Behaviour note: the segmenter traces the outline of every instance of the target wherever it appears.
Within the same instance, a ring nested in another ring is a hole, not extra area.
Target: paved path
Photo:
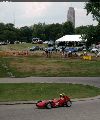
[[[100,77],[29,77],[25,78],[0,78],[0,83],[39,83],[37,82],[44,83],[71,83],[75,84],[75,83],[79,84],[92,85],[98,87],[100,87]]]
[[[0,106],[0,120],[100,120],[100,99],[96,99],[96,100],[85,101],[81,101],[75,102],[71,105],[73,106],[68,108],[64,107],[49,109],[37,109],[35,105],[24,104],[23,106],[23,104],[19,105],[4,105]]]

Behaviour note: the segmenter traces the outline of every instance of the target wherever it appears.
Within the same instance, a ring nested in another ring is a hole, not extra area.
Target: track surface
[[[100,99],[96,99],[92,100],[82,101],[73,102],[73,103],[72,107],[68,108],[64,107],[58,108],[54,108],[49,110],[47,109],[37,109],[35,105],[31,104],[27,104],[11,105],[0,105],[0,120],[100,120]],[[94,85],[92,86],[100,87],[100,77],[30,77],[28,78],[0,78],[0,83],[73,83],[89,85]]]
[[[100,99],[96,99],[96,100],[83,101],[73,102],[72,107],[68,108],[64,107],[49,109],[37,109],[35,105],[31,104],[26,104],[22,105],[24,104],[18,105],[1,105],[0,108],[0,120],[100,120]]]
[[[25,78],[0,78],[0,83],[75,83],[79,84],[92,85],[98,87],[100,87],[100,77],[27,77]]]

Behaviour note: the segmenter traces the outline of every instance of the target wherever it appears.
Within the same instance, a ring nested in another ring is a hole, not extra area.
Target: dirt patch
[[[35,72],[42,71],[49,71],[47,70],[59,71],[57,70],[62,68],[62,66],[61,65],[55,64],[33,64],[26,61],[25,61],[21,63],[20,63],[16,61],[12,61],[14,62],[10,62],[10,67],[15,68],[19,71],[22,72],[26,72],[37,71]]]

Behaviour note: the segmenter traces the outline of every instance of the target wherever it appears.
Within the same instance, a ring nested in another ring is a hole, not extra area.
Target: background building
[[[73,7],[69,7],[68,13],[67,16],[67,21],[69,21],[73,23],[73,24],[75,28],[75,11]]]

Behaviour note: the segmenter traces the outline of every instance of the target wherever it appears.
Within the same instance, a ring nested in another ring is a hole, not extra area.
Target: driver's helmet
[[[63,97],[63,94],[60,94],[60,97]]]
[[[65,95],[65,93],[63,93],[59,95],[61,96],[59,97],[64,97]]]

